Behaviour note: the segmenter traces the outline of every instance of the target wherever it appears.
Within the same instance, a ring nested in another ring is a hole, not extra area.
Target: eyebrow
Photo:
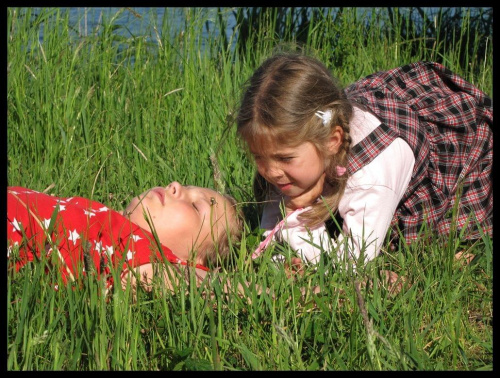
[[[289,151],[291,152],[279,153],[277,153],[270,156],[272,156],[277,158],[286,157],[294,156],[297,154],[293,151]]]

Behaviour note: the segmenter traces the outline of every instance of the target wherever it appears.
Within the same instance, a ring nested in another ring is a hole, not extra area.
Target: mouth
[[[159,197],[161,204],[164,205],[164,201],[165,195],[164,190],[161,188],[158,187],[151,190],[151,192],[152,192]]]
[[[284,191],[285,191],[291,188],[292,187],[292,183],[288,183],[284,184],[276,184],[276,186],[277,186],[279,190]]]

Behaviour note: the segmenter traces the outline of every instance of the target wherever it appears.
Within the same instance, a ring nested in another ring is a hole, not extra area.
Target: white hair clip
[[[332,116],[332,111],[330,110],[324,111],[326,112],[318,111],[314,114],[323,120],[322,121],[322,122],[324,126],[328,126],[330,123]]]

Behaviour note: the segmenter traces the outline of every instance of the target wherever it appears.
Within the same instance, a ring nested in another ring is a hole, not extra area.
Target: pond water
[[[190,22],[203,22],[203,28],[201,44],[203,48],[208,38],[218,37],[221,33],[217,21],[218,12],[223,12],[222,19],[226,20],[227,24],[224,31],[228,41],[232,41],[232,47],[234,47],[237,35],[236,20],[235,15],[236,9],[227,7],[220,8],[212,7],[197,8],[175,7],[62,7],[58,9],[69,12],[70,24],[79,36],[85,36],[102,30],[101,26],[112,23],[117,28],[112,32],[127,38],[138,36],[144,37],[147,41],[156,43],[158,34],[161,37],[163,21],[168,21],[170,35],[180,34],[186,26],[186,19]],[[358,7],[359,14],[369,18],[371,12],[377,8]],[[422,9],[432,20],[434,14],[439,11],[439,8],[423,7]],[[40,40],[43,40],[43,24],[40,30]],[[42,8],[32,8],[35,14],[39,13]],[[441,8],[454,11],[465,8]],[[485,8],[467,8],[472,11],[478,11]],[[319,8],[324,10],[325,14],[333,8]],[[399,11],[403,12],[412,8],[399,8]]]
[[[202,47],[209,36],[209,31],[219,37],[220,33],[216,19],[218,11],[224,12],[223,18],[228,22],[225,31],[228,40],[235,32],[236,21],[232,8],[224,8],[220,10],[214,7],[198,8],[183,8],[137,7],[126,8],[122,7],[60,7],[62,11],[69,12],[69,23],[80,36],[86,36],[96,32],[104,24],[113,24],[117,28],[112,32],[125,37],[143,36],[150,42],[157,42],[157,34],[161,35],[164,17],[168,17],[168,23],[170,27],[169,33],[173,35],[180,33],[183,29],[187,18],[191,21],[206,21],[203,26]],[[43,27],[41,27],[39,39],[43,41]],[[35,14],[40,12],[42,8],[33,8]]]

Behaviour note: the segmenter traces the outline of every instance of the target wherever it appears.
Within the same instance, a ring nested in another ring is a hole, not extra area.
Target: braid
[[[337,173],[336,166],[347,167],[348,157],[352,139],[350,135],[349,123],[353,114],[353,110],[352,106],[347,99],[342,99],[325,107],[333,112],[330,123],[330,127],[337,125],[341,126],[343,131],[343,140],[337,154],[327,156],[327,162],[325,171],[326,177],[325,181],[329,184],[331,188],[329,192],[323,196],[323,201],[319,201],[313,204],[311,210],[298,216],[304,220],[309,227],[313,227],[331,218],[337,210],[341,199],[344,193],[348,177],[347,171],[341,177]]]

